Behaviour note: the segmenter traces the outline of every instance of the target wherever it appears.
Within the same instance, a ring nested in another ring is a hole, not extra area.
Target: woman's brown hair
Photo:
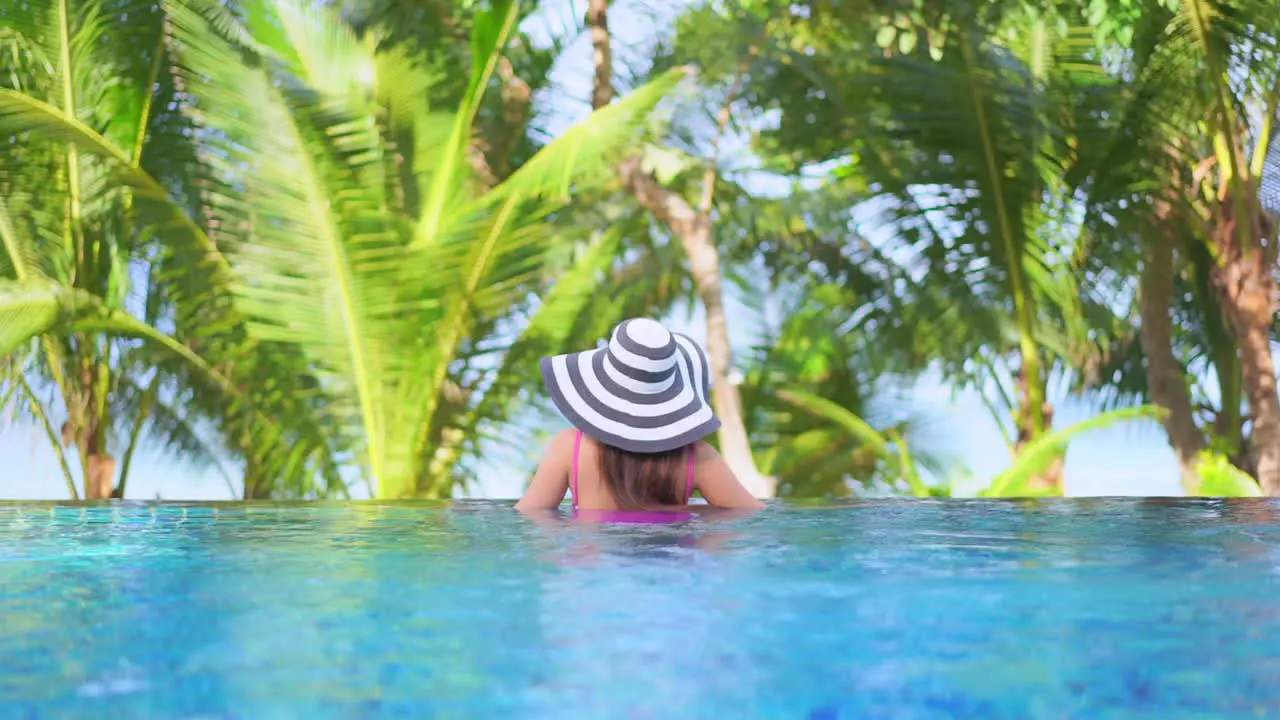
[[[635,453],[600,443],[599,448],[599,470],[602,481],[608,489],[619,509],[626,510],[650,509],[659,506],[674,506],[686,504],[687,462],[695,449],[692,444],[670,451],[655,453]]]

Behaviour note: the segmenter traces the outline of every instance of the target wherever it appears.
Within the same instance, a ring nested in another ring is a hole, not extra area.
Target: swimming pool
[[[1049,502],[987,501],[869,502],[840,506],[781,506],[747,517],[710,516],[668,526],[595,525],[521,517],[500,503],[423,504],[0,506],[0,718],[224,719],[317,718],[1089,718],[1254,718],[1280,715],[1280,506],[1266,501],[1065,500]]]

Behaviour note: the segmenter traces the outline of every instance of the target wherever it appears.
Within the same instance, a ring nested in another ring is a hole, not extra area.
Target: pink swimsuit
[[[600,510],[584,511],[578,509],[578,484],[580,449],[583,436],[582,431],[578,431],[575,438],[571,484],[572,504],[575,514],[588,512],[603,519],[627,522],[665,522],[692,517],[689,513],[655,511],[624,511],[618,510],[604,511]],[[691,451],[688,458],[685,504],[689,502],[695,488],[695,453]]]

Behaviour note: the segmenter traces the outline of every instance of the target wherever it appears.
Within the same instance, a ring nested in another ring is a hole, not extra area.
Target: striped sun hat
[[[547,389],[558,409],[577,429],[603,443],[631,452],[656,453],[679,449],[717,430],[721,425],[709,402],[710,376],[706,354],[698,344],[685,335],[671,332],[656,320],[640,318],[623,321],[614,330],[609,344],[600,349],[542,358],[541,367]]]

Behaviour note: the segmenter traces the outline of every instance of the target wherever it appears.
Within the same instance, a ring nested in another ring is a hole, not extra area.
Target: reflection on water
[[[523,514],[533,525],[550,537],[561,539],[553,547],[564,555],[552,555],[550,559],[574,565],[590,562],[607,562],[635,558],[688,560],[690,550],[709,552],[723,551],[729,541],[739,538],[741,533],[723,529],[726,523],[751,517],[759,511],[751,510],[732,510],[704,507],[687,512],[626,514],[613,511],[587,511],[577,510],[567,514],[559,510],[529,511]]]
[[[1085,500],[1060,501],[887,501],[770,509],[756,514],[702,513],[666,524],[601,523],[559,512],[525,518],[499,502],[60,506],[26,503],[0,507],[0,717],[305,718],[443,717],[1156,718],[1280,717],[1280,580],[1280,507],[1267,500]]]

